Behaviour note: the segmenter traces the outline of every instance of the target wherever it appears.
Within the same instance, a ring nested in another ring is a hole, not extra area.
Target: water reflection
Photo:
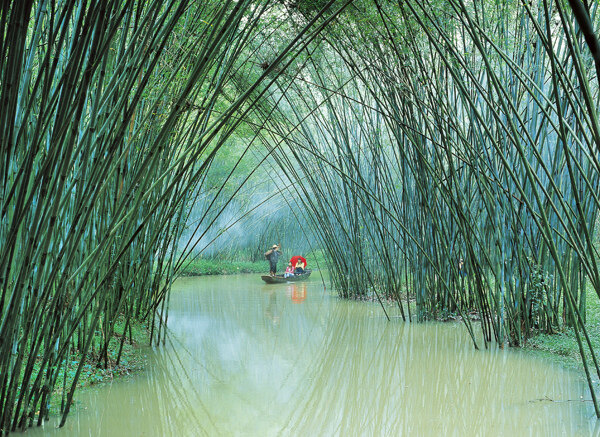
[[[71,417],[61,435],[142,435],[146,436],[245,435],[414,435],[419,436],[486,435],[599,435],[591,406],[579,399],[587,397],[586,386],[569,373],[511,351],[475,351],[462,327],[448,324],[407,325],[397,319],[388,323],[377,305],[341,301],[324,293],[319,282],[263,286],[252,277],[183,279],[171,299],[170,324],[167,346],[155,350],[149,371],[133,380],[78,397],[89,408]]]
[[[549,368],[522,355],[499,350],[478,352],[471,348],[461,328],[438,325],[417,328],[407,325],[382,324],[376,316],[350,320],[341,310],[329,326],[322,354],[312,368],[309,385],[299,385],[300,409],[290,412],[284,434],[303,435],[318,431],[325,435],[457,435],[591,435],[589,419],[594,414],[579,399],[587,395],[585,387],[564,372]]]
[[[299,283],[291,283],[287,285],[287,289],[286,293],[289,299],[290,298],[292,302],[297,303],[302,303],[306,298],[307,290],[307,286],[305,282],[301,282]]]

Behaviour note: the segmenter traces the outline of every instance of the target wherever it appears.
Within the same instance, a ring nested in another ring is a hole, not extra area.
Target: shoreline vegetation
[[[545,358],[558,364],[568,369],[577,371],[584,379],[584,370],[581,363],[581,359],[577,343],[574,332],[572,328],[564,328],[552,334],[540,333],[528,339],[522,349],[538,356]],[[595,292],[589,283],[586,289],[586,329],[595,351],[599,350],[600,346],[600,303]],[[593,378],[595,383],[598,385],[600,376],[596,375]],[[587,350],[586,358],[590,361],[591,357]]]
[[[181,276],[199,276],[222,275],[240,274],[247,273],[268,273],[268,261],[230,261],[201,258],[185,264],[182,270]]]
[[[97,350],[92,350],[86,357],[84,366],[77,382],[77,394],[88,388],[101,386],[130,377],[144,370],[147,366],[148,350],[150,346],[150,331],[146,323],[131,319],[128,324],[126,333],[124,320],[120,318],[115,324],[115,328],[108,347],[107,354],[106,367],[102,366],[105,361]],[[50,404],[49,415],[59,417],[61,413],[61,405],[65,402],[66,392],[71,385],[77,368],[80,363],[81,355],[71,357],[64,364],[64,369],[55,388]],[[95,342],[102,344],[102,331],[96,331]],[[71,409],[77,409],[79,405],[76,399],[72,403]]]
[[[236,274],[252,273],[269,274],[269,265],[267,260],[261,259],[254,261],[246,259],[221,259],[205,257],[199,257],[183,264],[181,272],[181,276],[229,275]],[[312,268],[318,269],[326,267],[325,255],[321,250],[316,250],[304,255],[310,257],[309,262]],[[284,273],[288,258],[296,253],[285,253],[278,263],[278,273]]]

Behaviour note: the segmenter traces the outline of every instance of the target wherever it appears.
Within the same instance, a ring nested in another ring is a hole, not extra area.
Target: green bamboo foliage
[[[5,433],[43,422],[48,416],[50,400],[57,386],[63,387],[62,425],[67,416],[77,382],[87,358],[105,367],[119,363],[108,355],[108,346],[118,319],[125,320],[124,340],[131,318],[149,321],[155,341],[163,339],[168,316],[168,291],[182,264],[176,262],[177,245],[184,229],[188,210],[223,145],[241,121],[230,116],[238,111],[247,112],[256,104],[256,89],[306,36],[323,28],[315,25],[329,4],[284,44],[269,70],[258,73],[243,91],[232,88],[231,81],[250,56],[244,47],[256,37],[260,20],[281,14],[281,5],[267,1],[213,1],[192,3],[178,0],[142,2],[133,1],[61,2],[41,0],[22,2],[3,2],[0,11],[0,69],[1,187],[0,260],[0,432]]]
[[[444,2],[365,2],[328,34],[329,40],[317,48],[302,74],[280,83],[287,103],[276,103],[285,121],[273,122],[274,140],[288,144],[290,152],[280,152],[275,161],[308,193],[301,202],[326,252],[335,286],[343,297],[388,296],[403,302],[408,318],[420,320],[454,314],[466,323],[476,345],[521,345],[535,332],[553,332],[566,326],[574,328],[595,404],[591,371],[600,372],[585,326],[586,289],[588,285],[599,295],[598,252],[593,240],[598,213],[599,146],[597,73],[587,40],[569,6],[559,1],[496,3],[452,0]],[[599,26],[596,3],[586,10],[593,28]],[[480,334],[472,321],[479,320]]]
[[[598,213],[600,128],[598,110],[597,4],[543,0],[528,2],[403,1],[396,4],[374,0],[355,1],[351,14],[338,17],[350,0],[327,12],[331,0],[318,13],[305,4],[290,10],[278,2],[224,1],[205,2],[112,0],[93,2],[4,1],[0,9],[1,192],[0,255],[0,427],[3,433],[44,421],[55,387],[63,386],[63,424],[87,355],[102,366],[112,366],[107,347],[119,318],[149,320],[155,342],[164,341],[170,285],[195,245],[177,246],[187,226],[193,222],[190,239],[201,241],[242,188],[226,193],[221,185],[213,197],[203,197],[207,173],[219,158],[219,150],[242,125],[255,135],[244,153],[256,153],[255,143],[265,146],[258,162],[269,163],[300,223],[307,223],[324,249],[334,285],[344,298],[395,299],[407,321],[454,316],[464,321],[476,346],[523,344],[531,334],[573,326],[592,393],[592,371],[600,372],[585,326],[586,286],[600,293],[594,232]],[[283,11],[292,15],[294,33],[262,60],[266,39],[257,32],[262,19],[278,28]],[[200,219],[191,218],[189,204],[202,203]],[[336,24],[318,40],[322,28]]]

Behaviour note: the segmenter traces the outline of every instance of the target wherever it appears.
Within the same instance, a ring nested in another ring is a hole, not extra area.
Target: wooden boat
[[[286,278],[282,275],[274,275],[276,276],[264,275],[260,278],[267,283],[270,284],[280,283],[295,282],[306,280],[310,275],[312,271],[308,269],[303,274],[295,275]]]

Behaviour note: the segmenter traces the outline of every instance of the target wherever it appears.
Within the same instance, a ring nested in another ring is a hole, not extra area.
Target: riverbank
[[[523,347],[524,350],[552,361],[566,368],[583,373],[580,354],[575,334],[572,328],[568,328],[555,334],[540,334],[530,338]],[[600,351],[600,301],[592,288],[588,284],[586,292],[586,326],[589,337],[595,351]],[[593,362],[588,359],[593,375],[593,380],[599,379],[593,370]],[[582,341],[586,341],[582,333]]]
[[[97,349],[90,352],[87,356],[77,383],[77,394],[88,388],[109,384],[116,380],[126,378],[144,369],[147,364],[147,353],[149,348],[150,338],[149,328],[146,324],[134,320],[130,321],[127,331],[125,332],[125,322],[122,318],[115,323],[114,333],[109,343],[107,365],[105,369],[101,366],[104,362],[100,357]],[[80,357],[73,357],[66,363],[65,370],[59,377],[58,383],[51,399],[50,410],[51,416],[60,414],[61,404],[70,388],[81,359]],[[95,345],[100,345],[102,341],[101,335],[98,331],[94,340]]]
[[[238,260],[232,261],[207,258],[197,258],[184,264],[182,271],[182,276],[228,275],[247,273],[253,273],[268,274],[269,270],[269,266],[268,261],[263,259],[258,261]],[[310,268],[324,268],[326,264],[323,252],[316,250],[304,255],[307,259]],[[283,256],[278,263],[278,273],[283,273],[286,267],[289,258]]]

